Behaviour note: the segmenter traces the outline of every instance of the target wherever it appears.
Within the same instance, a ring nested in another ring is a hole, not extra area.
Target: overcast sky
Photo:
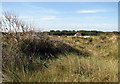
[[[3,1],[2,6],[3,11],[8,11],[14,13],[19,16],[19,18],[23,20],[28,23],[31,23],[37,26],[39,26],[39,29],[37,28],[34,30],[44,30],[42,31],[53,30],[92,30],[109,31],[117,31],[118,29],[118,3],[116,2],[4,2]]]

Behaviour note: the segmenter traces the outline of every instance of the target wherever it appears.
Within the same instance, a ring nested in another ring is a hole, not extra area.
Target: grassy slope
[[[66,43],[72,46],[73,47],[78,49],[83,52],[88,52],[89,54],[88,56],[80,55],[78,55],[74,53],[67,53],[64,55],[59,55],[57,59],[54,59],[48,60],[45,62],[48,67],[40,71],[39,69],[35,71],[30,71],[26,69],[26,73],[24,70],[24,68],[23,67],[23,71],[19,71],[19,69],[15,71],[12,68],[12,67],[7,68],[7,74],[4,75],[4,81],[10,81],[29,82],[35,81],[44,82],[92,82],[98,81],[101,82],[106,81],[113,82],[118,81],[118,62],[117,58],[118,54],[118,45],[117,40],[115,35],[111,36],[103,36],[87,38],[88,39],[81,38],[77,38],[67,37],[61,36],[63,37],[52,36],[51,39],[57,40],[61,40]]]

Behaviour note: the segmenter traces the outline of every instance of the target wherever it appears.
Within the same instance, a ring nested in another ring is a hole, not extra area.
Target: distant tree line
[[[95,31],[90,31],[82,30],[78,31],[72,30],[67,31],[69,30],[61,30],[63,31],[58,30],[54,31],[56,30],[50,30],[49,32],[47,31],[42,33],[46,33],[50,35],[60,35],[58,36],[65,35],[70,35],[68,36],[73,35],[75,35],[77,33],[81,33],[82,36],[87,36],[85,35],[93,36],[97,36],[103,34],[107,35],[110,34],[114,34],[118,35],[120,33],[117,31],[109,32],[97,31],[93,30]]]
[[[48,31],[40,32],[30,31],[25,33],[31,33],[29,32],[33,33],[37,33],[36,34],[41,36],[42,35],[56,35],[60,36],[64,35],[71,36],[76,35],[74,34],[79,33],[83,36],[98,36],[102,34],[107,35],[115,34],[116,35],[120,34],[120,32],[116,31],[110,32],[96,31],[95,30],[93,31],[79,30],[81,31],[69,30],[70,31],[66,30],[61,30],[63,31],[58,30],[54,31],[56,30],[52,30]],[[7,34],[7,32],[2,32],[2,34]],[[21,35],[22,35],[22,32],[17,32]]]

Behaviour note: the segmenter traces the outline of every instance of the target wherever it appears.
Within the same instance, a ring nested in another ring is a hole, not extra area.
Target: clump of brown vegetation
[[[73,52],[79,54],[85,54],[67,44],[60,41],[56,41],[51,39],[46,35],[42,34],[42,36],[40,33],[40,35],[35,32],[32,29],[34,28],[30,25],[24,24],[24,22],[23,22],[16,17],[18,16],[13,16],[15,15],[9,13],[5,13],[4,16],[3,21],[2,19],[3,25],[3,30],[4,32],[2,34],[2,48],[3,48],[2,52],[3,56],[2,54],[3,61],[2,64],[3,68],[3,72],[6,72],[7,74],[6,68],[13,66],[15,71],[18,67],[20,71],[22,68],[22,67],[26,68],[30,70],[36,70],[35,65],[39,65],[39,67],[47,66],[43,64],[42,63],[44,59],[44,62],[48,60],[48,59],[57,58],[58,56],[58,54],[64,54],[69,52]],[[36,59],[39,60],[37,63]]]

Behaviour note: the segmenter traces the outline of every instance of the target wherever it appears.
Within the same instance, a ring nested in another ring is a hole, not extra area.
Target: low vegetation
[[[2,54],[3,60],[2,62],[3,82],[117,82],[118,80],[118,39],[117,35],[113,33],[108,35],[103,34],[103,35],[96,36],[92,36],[89,38],[79,38],[71,36],[65,36],[47,35],[43,34],[43,35],[36,33],[32,31],[25,31],[24,29],[27,25],[26,26],[21,23],[21,24],[17,23],[22,28],[23,32],[11,32],[3,33],[2,36]],[[8,22],[10,17],[8,18],[6,15]]]

